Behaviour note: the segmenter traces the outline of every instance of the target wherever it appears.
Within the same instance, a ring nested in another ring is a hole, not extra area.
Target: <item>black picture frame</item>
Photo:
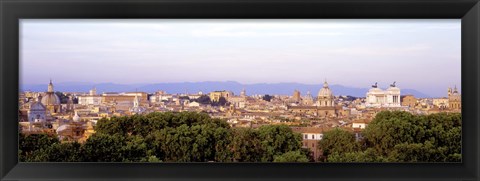
[[[480,4],[478,0],[194,0],[144,0],[138,1],[102,0],[98,1],[92,0],[0,0],[0,23],[1,27],[0,44],[0,94],[0,180],[7,180],[301,180],[457,180],[470,181],[479,180],[479,163],[480,99],[479,95],[480,43]],[[23,18],[39,19],[43,18],[64,19],[104,19],[117,18],[121,19],[150,18],[197,18],[204,19],[221,18],[232,19],[279,18],[294,19],[298,18],[353,19],[361,18],[388,19],[429,19],[448,18],[461,19],[462,37],[461,49],[462,63],[462,115],[463,119],[462,136],[462,163],[302,163],[297,164],[265,163],[162,163],[158,164],[146,163],[18,163],[18,121],[19,53],[19,20]]]

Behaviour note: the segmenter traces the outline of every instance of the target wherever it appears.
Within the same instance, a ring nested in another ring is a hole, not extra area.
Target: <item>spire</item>
[[[94,85],[92,90],[90,90],[90,95],[96,95],[96,88]]]
[[[54,92],[52,80],[50,78],[50,83],[49,83],[47,92],[52,93]]]
[[[326,78],[323,86],[324,88],[328,88],[328,84],[326,80]]]

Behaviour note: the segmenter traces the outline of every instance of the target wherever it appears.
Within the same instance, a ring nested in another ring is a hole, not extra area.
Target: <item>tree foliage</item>
[[[298,152],[307,158],[308,152],[301,150],[301,136],[286,126],[264,126],[257,129],[231,128],[225,120],[215,119],[204,113],[186,112],[176,113],[168,112],[166,113],[153,113],[145,115],[136,115],[124,117],[113,117],[109,119],[104,118],[98,121],[95,128],[96,132],[84,144],[72,143],[61,143],[54,137],[49,137],[45,135],[36,135],[37,141],[31,137],[23,137],[22,141],[21,154],[26,161],[72,161],[125,162],[245,162],[274,161],[275,157],[280,156],[288,152]],[[24,155],[36,155],[28,158]],[[283,156],[290,159],[290,155]]]
[[[300,134],[292,132],[292,130],[286,125],[276,125],[274,126],[263,126],[259,128],[258,133],[259,138],[261,141],[261,145],[264,150],[263,154],[261,161],[266,162],[270,162],[274,160],[274,156],[289,152],[290,151],[300,150],[302,145],[302,138]]]
[[[39,152],[39,150],[45,151],[46,150],[52,145],[59,143],[59,141],[56,137],[45,134],[34,134],[28,135],[20,134],[19,137],[19,148],[22,152],[19,152],[19,160],[24,161],[36,161],[40,158],[36,158]]]
[[[274,156],[274,161],[272,162],[308,162],[309,160],[307,156],[300,151],[296,150],[298,151],[290,151],[280,155],[276,156]]]
[[[407,112],[399,111],[383,111],[378,114],[362,133],[363,138],[360,142],[352,141],[351,135],[349,141],[345,141],[345,137],[348,132],[344,131],[345,134],[338,134],[338,129],[324,134],[324,139],[319,142],[320,147],[323,151],[327,161],[332,162],[431,162],[456,162],[461,161],[461,113],[441,113],[426,115],[413,115]]]
[[[207,95],[202,95],[196,99],[194,100],[197,102],[201,104],[207,104],[205,105],[211,104],[211,101],[209,96]]]
[[[271,101],[272,98],[273,100],[273,96],[267,94],[263,96],[262,99],[269,102]]]
[[[311,152],[303,148],[301,135],[293,132],[287,125],[274,125],[262,126],[256,129],[246,128],[231,128],[225,120],[212,118],[207,113],[183,112],[179,113],[171,112],[121,117],[104,118],[99,120],[95,128],[96,133],[83,143],[60,143],[56,136],[44,134],[19,135],[19,157],[22,162],[153,162],[302,162],[313,160]],[[461,113],[442,113],[427,115],[413,115],[406,112],[392,111],[385,111],[378,114],[362,133],[363,137],[358,141],[353,133],[340,129],[334,129],[324,133],[323,138],[318,144],[323,153],[322,161],[331,162],[458,162],[462,160],[461,149]]]
[[[353,134],[347,131],[343,130],[339,128],[337,128],[330,131],[324,133],[323,139],[319,142],[319,147],[322,148],[323,154],[325,156],[327,156],[333,153],[339,153],[339,154],[343,153],[352,152],[358,150],[359,146]]]

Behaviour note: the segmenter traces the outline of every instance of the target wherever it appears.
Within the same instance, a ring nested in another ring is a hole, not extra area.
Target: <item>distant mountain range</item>
[[[95,86],[97,90],[97,93],[108,92],[121,92],[142,91],[152,93],[161,90],[174,94],[179,93],[196,93],[200,91],[207,93],[212,91],[225,90],[233,91],[235,95],[238,95],[242,89],[246,90],[247,95],[259,94],[282,95],[292,95],[295,90],[299,90],[302,96],[307,94],[307,91],[310,91],[311,95],[315,97],[320,89],[323,87],[323,84],[318,84],[314,85],[310,84],[292,83],[269,83],[247,84],[243,84],[233,81],[220,82],[214,81],[207,81],[205,82],[191,82],[169,83],[145,84],[126,84],[104,83],[99,84],[84,82],[76,82],[54,83],[54,87],[56,91],[71,92],[87,92]],[[333,91],[334,95],[348,95],[356,97],[364,97],[369,88],[354,88],[336,84],[334,85],[329,85],[330,89]],[[35,85],[23,85],[20,90],[27,91],[47,91],[47,84],[37,84]],[[431,96],[412,89],[401,89],[401,94],[404,95],[410,94],[422,98],[427,98]]]

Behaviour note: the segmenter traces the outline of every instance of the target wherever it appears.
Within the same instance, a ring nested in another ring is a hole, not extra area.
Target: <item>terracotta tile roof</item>
[[[335,128],[327,127],[291,127],[292,131],[299,133],[321,133],[332,130],[333,129]]]

